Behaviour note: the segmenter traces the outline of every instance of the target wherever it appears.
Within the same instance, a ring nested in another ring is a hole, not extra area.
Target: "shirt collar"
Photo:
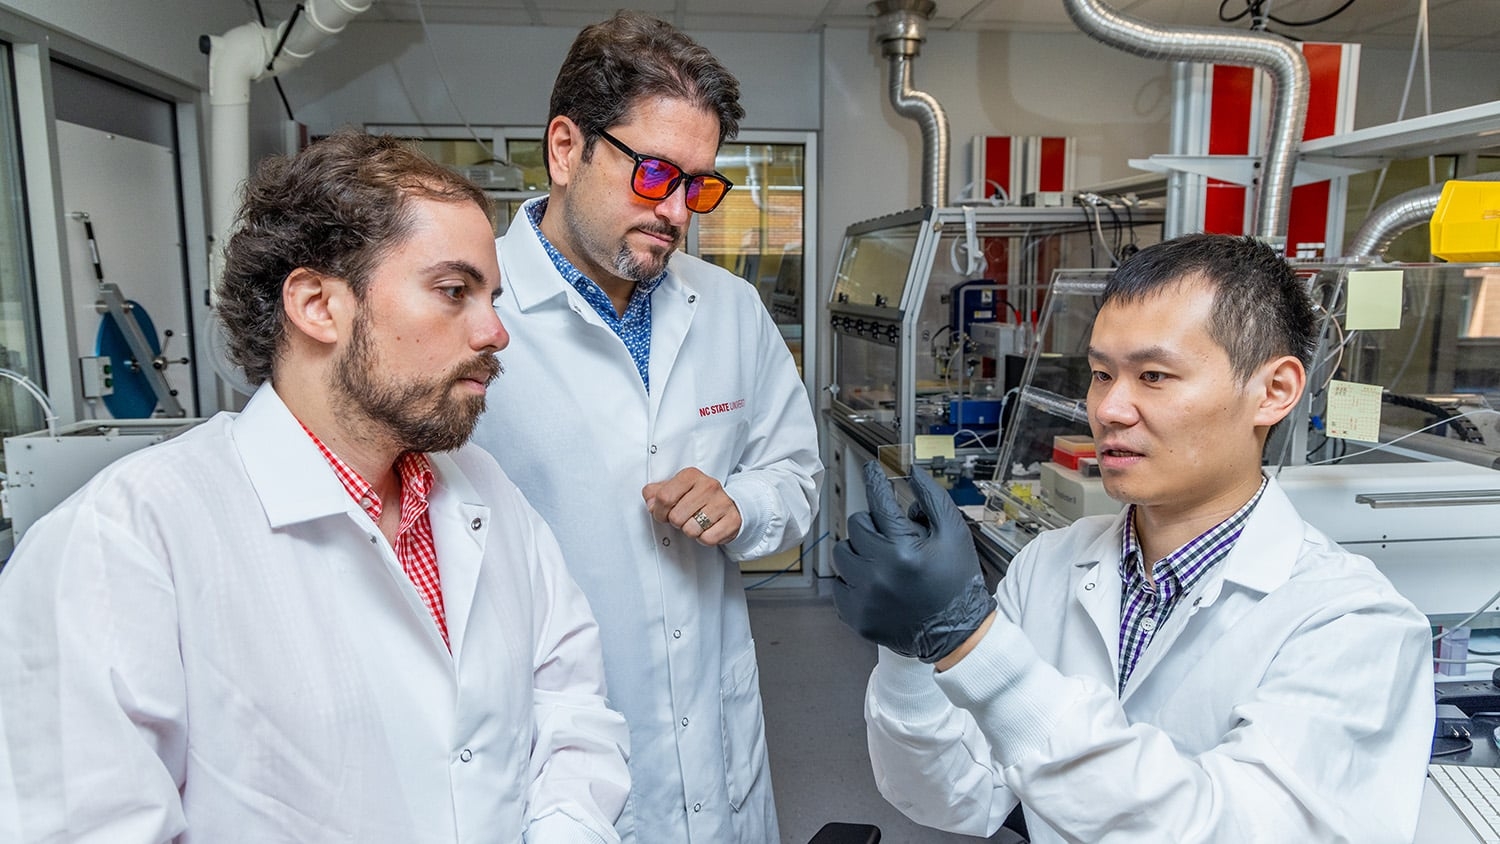
[[[434,484],[434,474],[426,455],[408,451],[397,458],[396,467],[401,486],[401,511],[403,526],[409,515],[414,518],[417,506],[425,507]],[[302,428],[334,471],[336,476],[347,493],[373,521],[378,521],[383,511],[382,501],[372,485],[332,451],[304,424],[298,420]]]
[[[1254,495],[1232,515],[1207,530],[1155,563],[1152,568],[1152,579],[1159,585],[1171,580],[1184,590],[1191,587],[1216,562],[1226,556],[1225,545],[1235,541],[1267,488],[1268,480],[1263,474],[1261,483]],[[1121,532],[1120,575],[1122,582],[1129,583],[1133,574],[1144,580],[1145,567],[1135,526],[1136,505],[1131,504],[1128,510]]]
[[[549,202],[549,197],[542,197],[534,202],[523,205],[523,209],[540,244],[562,277],[586,296],[590,295],[589,290],[597,291],[599,295],[604,295],[602,288],[574,265],[556,248],[541,230],[541,222]],[[637,282],[632,297],[651,294],[667,275],[667,269],[646,282]]]

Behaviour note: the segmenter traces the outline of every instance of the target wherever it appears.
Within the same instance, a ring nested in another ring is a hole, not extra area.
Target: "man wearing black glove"
[[[834,548],[834,564],[841,578],[834,588],[834,602],[842,619],[865,638],[902,655],[933,664],[962,646],[995,610],[996,600],[985,588],[977,556],[962,515],[928,476],[919,472],[911,480],[915,499],[909,516],[903,514],[879,464],[873,460],[864,466],[869,511],[853,514],[848,523],[849,538]],[[861,565],[861,559],[879,559],[884,565]]]
[[[1087,407],[1106,491],[1128,507],[1116,517],[1091,517],[1038,537],[1015,557],[993,598],[984,593],[970,534],[953,502],[920,472],[911,480],[915,503],[904,515],[878,465],[865,470],[870,512],[850,517],[849,536],[834,551],[837,612],[859,634],[883,646],[865,699],[871,757],[879,790],[899,809],[920,823],[974,835],[992,835],[1019,801],[1033,842],[1132,842],[1319,841],[1410,842],[1414,836],[1433,721],[1428,623],[1365,558],[1350,554],[1302,520],[1279,486],[1260,470],[1266,436],[1301,401],[1317,329],[1305,288],[1276,251],[1250,238],[1191,234],[1147,248],[1120,266],[1105,290],[1088,349],[1092,375]]]

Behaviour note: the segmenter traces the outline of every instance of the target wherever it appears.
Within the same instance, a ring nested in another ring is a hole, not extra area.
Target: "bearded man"
[[[624,719],[606,707],[598,628],[548,529],[485,451],[466,445],[509,338],[493,307],[501,284],[485,196],[470,183],[390,139],[348,132],[318,142],[294,157],[269,159],[249,181],[217,301],[233,358],[259,388],[240,414],[222,413],[184,434],[119,461],[29,530],[0,580],[0,772],[0,841],[510,842],[610,842],[629,789]]]

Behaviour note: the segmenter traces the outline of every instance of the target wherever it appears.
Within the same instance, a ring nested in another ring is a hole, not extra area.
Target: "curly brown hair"
[[[275,156],[263,160],[245,186],[236,229],[225,248],[225,269],[216,296],[216,312],[226,332],[228,353],[253,385],[271,379],[286,340],[282,292],[287,275],[299,267],[347,280],[356,296],[362,297],[372,271],[385,255],[409,236],[413,223],[412,198],[423,198],[455,203],[472,202],[488,213],[491,204],[484,192],[455,171],[434,162],[396,138],[344,130],[313,143],[294,156]]]

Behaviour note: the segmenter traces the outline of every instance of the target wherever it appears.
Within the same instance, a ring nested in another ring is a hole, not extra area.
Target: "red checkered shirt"
[[[407,453],[399,458],[396,465],[401,485],[400,519],[394,549],[399,563],[430,611],[445,643],[450,647],[434,539],[428,509],[428,497],[434,484],[434,475],[425,454]],[[303,425],[304,429],[332,468],[346,491],[378,526],[383,504],[372,486],[325,446],[319,438]]]

